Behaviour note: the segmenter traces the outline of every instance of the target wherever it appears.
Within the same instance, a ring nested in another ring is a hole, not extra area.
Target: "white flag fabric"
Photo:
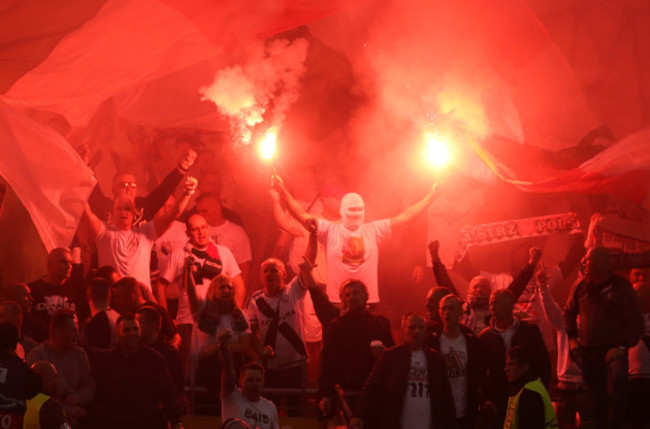
[[[77,228],[86,201],[96,182],[92,171],[63,137],[53,130],[34,121],[5,103],[0,99],[0,174],[12,188],[30,214],[33,221],[48,252],[54,248],[69,246]]]

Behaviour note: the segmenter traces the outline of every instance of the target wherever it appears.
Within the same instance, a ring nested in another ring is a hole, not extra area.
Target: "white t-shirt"
[[[232,334],[232,343],[237,343],[242,335],[251,334],[250,322],[244,311],[241,312],[246,322],[247,328],[244,330],[240,330],[238,325],[234,323],[232,314],[225,314],[221,315],[219,322],[216,328],[215,335],[211,335],[198,329],[198,324],[202,312],[205,307],[206,300],[204,300],[198,313],[195,318],[194,328],[192,331],[191,356],[198,356],[203,347],[219,343],[216,334],[217,333],[227,328]]]
[[[495,327],[494,322],[492,325],[495,331],[502,339],[504,343],[506,351],[507,349],[508,351],[511,347],[512,340],[516,331],[518,324],[518,319],[515,319],[514,323],[504,330],[500,330]]]
[[[428,370],[425,351],[421,350],[416,352],[411,352],[411,359],[407,385],[407,390],[404,396],[404,403],[401,424],[401,429],[426,429],[430,428],[432,415],[431,414]]]
[[[169,259],[175,250],[182,249],[188,240],[185,223],[178,221],[173,221],[168,230],[162,235],[155,240],[155,249],[158,260],[158,267],[161,268],[167,265]]]
[[[650,378],[650,352],[643,341],[640,339],[636,346],[630,348],[628,353],[629,368],[628,372],[631,377],[640,378]],[[644,313],[645,327],[644,336],[650,335],[650,313]]]
[[[380,299],[378,291],[378,244],[392,233],[389,219],[380,220],[364,224],[355,231],[348,230],[339,222],[335,222],[319,219],[318,234],[318,239],[325,246],[327,259],[327,294],[332,302],[340,303],[339,289],[342,283],[349,279],[358,279],[364,282],[368,289],[369,295],[368,303],[377,303]]]
[[[182,276],[184,267],[184,263],[187,253],[184,248],[175,250],[169,260],[167,265],[161,268],[161,277],[170,283],[176,284],[179,290],[179,305],[176,320],[179,324],[193,324],[193,319],[186,292],[183,289]],[[234,277],[241,272],[230,250],[224,246],[216,245],[222,265],[222,269],[221,273]],[[206,293],[210,284],[213,279],[204,277],[202,282],[196,284],[196,289],[197,297],[201,300],[205,299]],[[197,271],[204,263],[206,260],[193,255],[195,262],[193,269]]]
[[[228,247],[233,255],[238,264],[243,264],[241,263],[252,261],[252,257],[250,243],[249,239],[245,231],[242,227],[227,220],[224,223],[218,226],[211,226],[210,229],[211,238],[216,243]]]
[[[457,339],[449,339],[443,332],[440,336],[440,352],[444,358],[447,370],[447,375],[450,383],[455,405],[456,417],[461,418],[465,416],[466,410],[468,385],[467,387],[467,366],[468,356],[466,340],[462,333]]]
[[[257,326],[261,343],[263,344],[272,318],[264,314],[258,307],[257,300],[261,298],[266,302],[273,311],[279,313],[279,324],[286,323],[293,329],[300,339],[304,340],[303,313],[303,301],[307,290],[297,278],[289,283],[283,290],[281,294],[275,297],[270,297],[261,290],[252,294],[248,301],[245,309],[252,326]],[[275,356],[268,360],[267,367],[271,369],[285,369],[299,364],[303,357],[279,330],[276,337]]]
[[[98,263],[100,267],[107,265],[114,267],[122,277],[132,277],[146,285],[151,291],[150,272],[151,252],[156,238],[156,234],[153,221],[129,230],[120,230],[103,222],[96,240],[98,252]]]
[[[279,422],[277,410],[275,404],[267,399],[262,397],[256,402],[250,401],[244,397],[240,388],[236,387],[234,391],[229,395],[221,398],[222,410],[222,422],[232,418],[238,418],[245,421],[254,429],[279,429]]]

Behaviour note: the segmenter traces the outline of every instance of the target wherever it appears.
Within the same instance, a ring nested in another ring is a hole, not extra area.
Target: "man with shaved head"
[[[45,428],[70,429],[65,413],[64,408],[60,401],[55,397],[58,384],[58,374],[55,366],[48,362],[44,361],[38,361],[33,364],[31,368],[42,379],[42,387],[40,392],[26,403],[27,409],[23,421],[23,429],[36,429]]]
[[[582,362],[583,378],[593,397],[593,407],[596,424],[600,428],[623,428],[627,397],[628,349],[636,345],[644,332],[644,322],[638,299],[633,288],[627,280],[612,273],[610,253],[605,247],[594,246],[588,250],[582,261],[582,274],[573,287],[565,307],[565,322],[571,352],[576,359]],[[608,389],[612,394],[608,398]]]
[[[90,207],[87,203],[84,212],[84,217],[90,230],[90,234],[97,244],[99,262],[100,266],[109,265],[115,267],[121,276],[133,277],[144,284],[151,292],[150,269],[151,252],[156,238],[164,233],[185,208],[197,185],[196,179],[189,177],[185,179],[183,196],[177,199],[173,208],[161,216],[157,217],[151,222],[139,227],[134,227],[134,219],[137,214],[136,205],[131,195],[120,195],[114,200],[112,225],[107,224],[101,221],[97,215],[91,211]]]
[[[375,365],[364,387],[349,427],[353,429],[371,428],[388,429],[410,429],[457,428],[454,402],[446,372],[446,366],[440,354],[432,349],[423,347],[426,334],[424,317],[413,314],[408,314],[403,317],[402,324],[403,344],[385,351]]]
[[[56,248],[49,252],[47,260],[47,272],[45,276],[29,284],[29,288],[33,298],[32,313],[39,322],[42,330],[46,333],[52,316],[61,309],[67,309],[75,312],[82,319],[88,316],[89,312],[83,288],[83,270],[81,265],[73,265],[73,258],[70,250],[66,248]],[[46,338],[40,336],[35,340],[42,341]]]
[[[26,336],[38,342],[43,341],[48,337],[48,329],[40,323],[32,314],[33,300],[30,289],[25,283],[18,282],[6,285],[0,289],[0,302],[13,302],[19,305],[22,311],[23,322],[20,331]]]
[[[287,273],[284,265],[279,259],[269,258],[262,263],[260,273],[263,289],[252,294],[244,308],[251,323],[252,332],[261,347],[258,353],[266,368],[265,387],[300,388],[302,384],[302,365],[307,357],[304,336],[303,302],[307,289],[298,275],[289,284],[285,284]],[[295,407],[299,406],[299,397],[286,396],[287,406]],[[269,395],[269,399],[278,405],[282,398]],[[289,411],[290,415],[298,415],[294,409]]]
[[[460,323],[464,303],[457,295],[449,294],[440,299],[438,311],[442,326],[440,331],[428,337],[428,342],[432,348],[440,352],[446,365],[447,374],[451,387],[454,400],[458,429],[474,428],[478,417],[480,402],[483,397],[483,391],[487,378],[487,362],[482,344],[474,334],[472,330]]]

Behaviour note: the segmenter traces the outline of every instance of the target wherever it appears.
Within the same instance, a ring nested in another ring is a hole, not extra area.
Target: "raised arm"
[[[391,228],[399,228],[405,224],[409,222],[415,217],[423,211],[432,203],[435,196],[438,184],[439,183],[435,182],[431,189],[424,198],[406,209],[401,213],[394,217],[390,219],[391,224]]]
[[[529,260],[516,277],[512,281],[507,288],[509,290],[513,293],[515,300],[518,300],[523,293],[526,287],[530,281],[535,271],[535,269],[542,255],[542,249],[535,247],[531,247],[529,250]]]
[[[428,248],[432,261],[432,265],[434,276],[438,285],[450,289],[455,295],[459,295],[454,284],[449,275],[445,266],[442,262],[439,257],[439,240],[429,241]]]
[[[313,265],[315,263],[318,251],[318,243],[317,239],[318,227],[318,221],[314,218],[310,218],[306,220],[305,226],[308,231],[309,236],[308,239],[308,243],[306,248],[304,257]]]
[[[186,174],[188,170],[193,164],[197,156],[196,152],[191,149],[187,149],[183,154],[181,159],[178,164],[160,183],[150,194],[143,198],[142,205],[145,211],[145,217],[152,218],[157,213],[167,200],[174,192],[176,188]]]
[[[579,308],[579,294],[583,279],[579,279],[573,286],[570,292],[569,297],[564,307],[564,322],[569,342],[570,351],[574,358],[581,358],[581,350],[577,341],[578,333],[578,327],[577,320],[580,309]]]
[[[291,214],[301,225],[305,225],[309,215],[302,207],[292,196],[285,187],[283,182],[281,178],[277,175],[273,175],[272,179],[273,185],[273,189],[276,190],[283,202],[286,204],[287,208]]]
[[[545,317],[556,331],[564,330],[565,327],[564,322],[564,315],[562,309],[553,298],[547,283],[548,277],[545,271],[545,266],[542,263],[535,276],[538,286],[538,292]]]
[[[196,291],[196,287],[194,278],[193,273],[193,265],[194,261],[192,256],[188,256],[184,261],[183,276],[183,285],[188,297],[188,300],[192,314],[196,314],[200,307],[202,302],[198,296]]]
[[[270,193],[272,199],[273,209],[273,216],[279,228],[295,237],[304,235],[302,226],[286,213],[282,207],[280,194],[275,190],[271,188]]]
[[[199,182],[194,178],[188,176],[185,181],[183,195],[179,198],[177,198],[173,207],[169,211],[153,220],[156,236],[159,237],[163,235],[170,226],[174,220],[178,218],[185,209],[190,198],[194,193]]]
[[[102,227],[102,221],[92,211],[89,204],[87,202],[84,208],[84,210],[82,219],[84,219],[86,223],[86,227],[90,234],[93,241],[96,239],[100,232]]]
[[[311,297],[316,315],[323,327],[328,326],[330,322],[340,315],[340,311],[338,307],[332,304],[324,290],[318,285],[313,276],[312,271],[315,265],[310,262],[306,256],[302,256],[306,261],[300,265],[300,269],[299,276],[302,284],[306,286]]]

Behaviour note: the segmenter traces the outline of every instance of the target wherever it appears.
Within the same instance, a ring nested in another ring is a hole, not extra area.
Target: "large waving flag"
[[[0,158],[0,174],[10,185],[30,214],[44,244],[48,251],[56,247],[69,247],[76,230],[85,203],[96,182],[92,172],[65,139],[56,132],[36,122],[4,103],[0,100],[0,150],[3,154]]]

